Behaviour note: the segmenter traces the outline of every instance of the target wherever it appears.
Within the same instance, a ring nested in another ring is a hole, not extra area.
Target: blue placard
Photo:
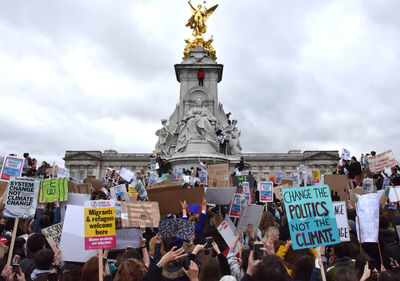
[[[299,187],[282,189],[282,194],[288,220],[288,223],[291,236],[293,249],[298,249],[311,248],[324,245],[330,245],[340,243],[340,239],[330,193],[328,185],[319,185],[315,186]]]

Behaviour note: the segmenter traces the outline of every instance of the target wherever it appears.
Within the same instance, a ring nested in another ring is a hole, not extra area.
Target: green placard
[[[42,202],[46,197],[48,203],[53,202],[55,197],[59,197],[59,202],[68,200],[68,178],[58,178],[56,179],[46,179],[41,181],[40,190],[40,202]]]

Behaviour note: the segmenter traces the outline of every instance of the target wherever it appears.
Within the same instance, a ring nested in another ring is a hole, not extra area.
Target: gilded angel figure
[[[206,27],[205,23],[208,19],[213,13],[218,6],[218,4],[208,9],[204,6],[203,10],[201,4],[197,5],[197,9],[193,6],[190,0],[188,2],[191,8],[192,14],[191,18],[189,19],[187,24],[185,25],[193,29],[193,33],[192,31],[193,36],[200,36],[204,33],[206,33]]]

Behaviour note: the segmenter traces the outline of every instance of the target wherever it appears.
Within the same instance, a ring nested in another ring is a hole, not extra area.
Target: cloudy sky
[[[186,1],[124,0],[12,1],[0,2],[0,155],[28,152],[40,160],[56,161],[61,163],[65,150],[94,150],[115,149],[119,152],[152,152],[157,139],[153,132],[160,127],[160,118],[169,118],[179,98],[179,85],[175,77],[173,65],[181,62],[185,38],[191,36],[191,31],[184,26],[191,13]],[[399,106],[400,74],[400,0],[378,1],[349,0],[327,1],[308,0],[296,1],[214,1],[207,1],[208,8],[216,3],[220,5],[208,22],[207,37],[213,35],[219,63],[224,64],[223,80],[219,85],[219,100],[239,123],[245,152],[286,152],[291,149],[310,150],[320,149],[339,150],[344,146],[357,156],[372,149],[381,152],[390,149],[400,156]],[[193,4],[203,2],[193,0]]]

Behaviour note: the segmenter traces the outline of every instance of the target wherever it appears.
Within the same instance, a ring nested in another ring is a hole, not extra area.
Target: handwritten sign
[[[260,202],[273,202],[273,182],[260,182],[259,185],[260,198]]]
[[[350,229],[349,227],[347,214],[346,205],[344,201],[336,201],[338,202],[333,202],[333,206],[335,214],[337,225],[339,231],[340,241],[342,242],[346,241],[350,241]]]
[[[95,201],[86,201],[85,204],[84,214],[85,220],[85,250],[102,249],[116,248],[115,216],[115,200],[97,200]]]
[[[17,177],[10,180],[5,203],[4,216],[8,217],[17,218],[33,218],[35,214],[40,183],[40,180],[33,179],[27,178],[19,178]]]
[[[17,177],[21,176],[22,171],[24,162],[24,159],[10,156],[6,156],[4,159],[0,175],[0,181],[9,181],[11,177]]]
[[[398,164],[398,163],[391,149],[387,151],[379,154],[375,156],[368,156],[367,158],[370,169],[373,172],[378,172],[384,170],[386,169],[384,168],[390,168]]]
[[[217,164],[213,165],[208,165],[208,182],[210,187],[229,187],[230,185],[230,181],[229,164]]]
[[[293,249],[298,250],[296,249],[310,248],[325,245],[330,245],[340,243],[340,239],[335,216],[333,209],[332,202],[328,185],[320,185],[318,186],[312,186],[288,188],[282,189],[282,194],[288,219],[289,228],[291,236]]]
[[[255,195],[256,188],[254,186],[254,179],[252,175],[245,175],[241,174],[243,175],[237,176],[235,175],[233,178],[233,185],[237,187],[236,192],[237,193],[243,193],[243,184],[244,182],[248,182],[249,184],[250,191],[252,202],[255,201],[256,196]]]
[[[41,233],[42,232],[44,234],[47,241],[53,250],[54,251],[55,251],[60,248],[61,237],[63,228],[63,224],[61,221],[60,223],[52,225],[46,228],[42,229]]]
[[[47,198],[47,202],[54,202],[54,198],[58,196],[59,202],[68,200],[68,179],[66,178],[57,178],[55,179],[46,179],[41,181],[40,188],[40,202],[43,202],[44,198]]]

